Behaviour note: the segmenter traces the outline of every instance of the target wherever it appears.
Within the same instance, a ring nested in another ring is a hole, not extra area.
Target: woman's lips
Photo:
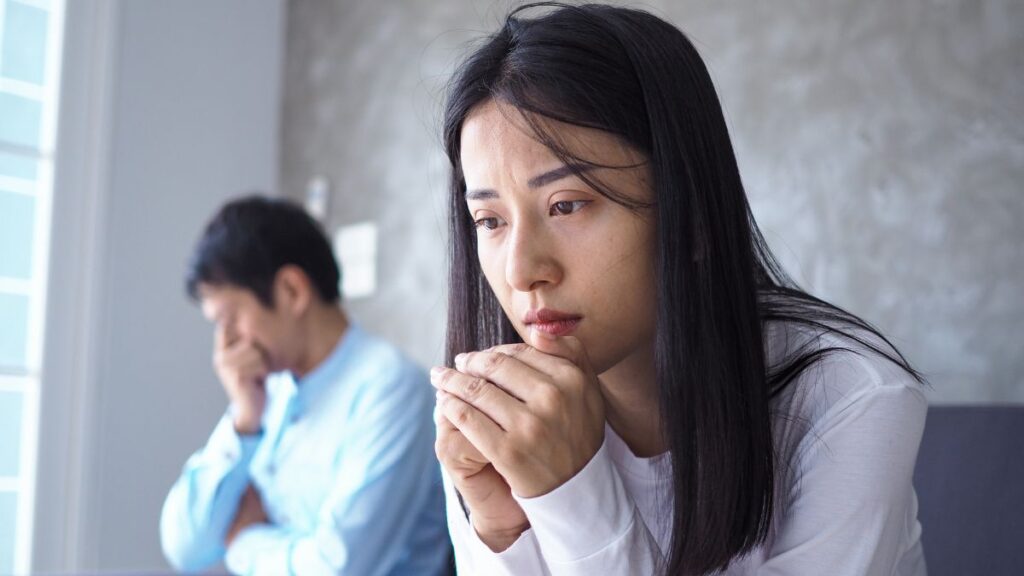
[[[582,319],[581,316],[548,309],[540,309],[538,310],[531,310],[524,316],[524,322],[529,328],[541,331],[556,336],[562,336],[567,335],[574,331]]]
[[[562,320],[551,322],[538,322],[530,324],[531,329],[538,330],[556,336],[564,336],[569,334],[575,330],[581,319],[576,319]]]

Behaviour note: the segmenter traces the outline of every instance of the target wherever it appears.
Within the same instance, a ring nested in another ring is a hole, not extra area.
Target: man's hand
[[[243,529],[254,524],[268,523],[268,518],[263,508],[260,496],[253,486],[250,484],[241,498],[233,521],[227,532],[225,539],[225,546],[229,547],[233,541]]]
[[[266,393],[264,382],[269,370],[264,352],[250,341],[236,338],[229,334],[223,326],[218,325],[215,334],[215,341],[213,359],[214,368],[228,396],[234,411],[234,423],[236,431],[240,434],[254,434],[260,431],[263,412],[266,404]]]

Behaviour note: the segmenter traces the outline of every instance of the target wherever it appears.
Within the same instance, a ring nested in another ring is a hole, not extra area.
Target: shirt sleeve
[[[457,574],[473,576],[516,576],[523,575],[548,576],[550,573],[542,558],[535,534],[532,529],[526,530],[508,549],[496,554],[480,539],[464,509],[448,474],[444,471],[444,481],[448,524],[455,554]]]
[[[259,444],[261,435],[241,436],[235,431],[231,414],[226,414],[218,424],[205,447],[191,456],[166,498],[161,514],[160,529],[162,547],[169,562],[178,570],[194,571],[203,569],[221,560],[224,553],[223,541],[236,512],[239,501],[249,482],[249,464]]]
[[[912,486],[912,475],[926,416],[927,402],[920,388],[896,385],[869,387],[833,409],[810,432],[798,448],[796,459],[798,476],[795,481],[776,537],[769,547],[766,559],[756,573],[762,576],[772,576],[893,574],[916,525],[916,502]],[[916,567],[906,573],[919,573]]]
[[[615,576],[655,574],[662,561],[660,548],[642,519],[633,500],[626,491],[609,453],[606,441],[588,464],[574,477],[548,494],[532,498],[517,498],[530,522],[546,564],[552,576],[580,576],[596,574]]]
[[[425,379],[421,381],[406,373],[396,382],[375,382],[373,387],[377,392],[364,402],[353,425],[360,434],[345,446],[334,483],[335,487],[319,511],[315,528],[305,533],[279,526],[255,525],[242,530],[226,552],[225,565],[232,573],[247,575],[345,575],[374,576],[389,573],[401,558],[413,529],[430,529],[417,525],[418,517],[437,486],[437,463],[433,456],[434,428],[430,417],[433,394]],[[447,547],[438,546],[438,566],[442,565],[448,553]]]

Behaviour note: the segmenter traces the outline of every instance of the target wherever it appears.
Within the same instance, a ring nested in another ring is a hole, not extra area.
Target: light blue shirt
[[[277,373],[267,379],[268,398],[261,435],[238,436],[229,413],[222,418],[205,447],[192,456],[165,501],[160,526],[163,549],[171,564],[180,570],[200,571],[222,560],[232,573],[248,575],[438,575],[446,570],[450,546],[446,525],[440,471],[433,449],[435,429],[432,419],[434,394],[425,373],[390,346],[352,325],[329,357],[297,384],[289,373]],[[241,496],[250,482],[259,492],[270,523],[251,526],[239,533],[227,550],[223,539],[234,518]]]

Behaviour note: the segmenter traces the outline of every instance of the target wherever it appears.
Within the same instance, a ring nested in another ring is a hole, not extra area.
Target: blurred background
[[[445,161],[438,128],[446,79],[473,39],[497,28],[512,2],[472,0],[373,2],[329,0],[0,0],[0,573],[166,571],[156,534],[159,506],[189,453],[201,446],[226,404],[210,365],[212,332],[182,288],[186,260],[206,220],[225,199],[257,189],[308,203],[335,239],[345,273],[346,307],[362,326],[396,343],[425,367],[441,361],[445,314]],[[1022,404],[1024,398],[1024,4],[1016,0],[908,0],[904,2],[796,1],[729,3],[697,0],[634,2],[687,31],[706,60],[720,93],[753,209],[772,247],[805,288],[854,312],[880,327],[930,379],[935,404]]]

